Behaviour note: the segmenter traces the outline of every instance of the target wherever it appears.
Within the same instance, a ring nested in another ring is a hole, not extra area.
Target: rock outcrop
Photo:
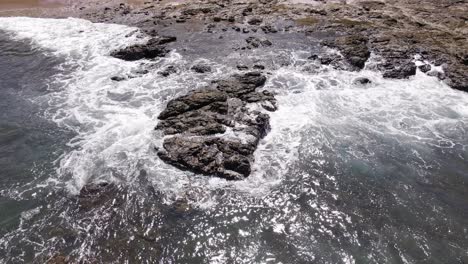
[[[273,95],[267,91],[256,91],[266,83],[266,77],[258,72],[251,72],[241,75],[237,74],[225,79],[214,81],[210,86],[194,91],[170,101],[158,117],[160,120],[155,130],[161,130],[166,136],[162,148],[158,152],[158,156],[166,162],[179,168],[203,174],[216,176],[230,180],[238,180],[249,176],[253,159],[253,154],[261,138],[265,136],[269,129],[269,116],[261,111],[250,109],[249,104],[255,103],[270,111],[276,110],[276,101]]]
[[[351,66],[353,70],[360,70],[364,68],[365,64],[369,58],[371,53],[367,46],[368,39],[360,35],[353,35],[337,38],[333,41],[327,41],[323,43],[330,47],[336,48],[339,50],[346,60]]]
[[[152,59],[158,57],[163,57],[170,51],[163,45],[177,40],[175,37],[156,37],[151,39],[145,44],[133,45],[120,50],[113,51],[111,54],[113,57],[128,61],[133,61],[143,59]]]

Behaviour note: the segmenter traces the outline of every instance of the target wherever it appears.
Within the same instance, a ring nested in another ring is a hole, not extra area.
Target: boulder
[[[266,83],[266,77],[257,72],[250,72],[243,74],[236,74],[224,79],[213,81],[210,86],[190,92],[186,95],[171,100],[159,117],[160,121],[155,129],[161,131],[166,135],[173,135],[164,139],[163,146],[158,152],[158,156],[167,163],[179,168],[207,175],[215,176],[231,180],[238,180],[247,177],[251,172],[251,165],[253,161],[253,154],[261,138],[265,136],[270,128],[268,115],[258,111],[251,111],[246,106],[251,103],[265,104],[272,111],[276,110],[276,101],[273,94],[267,91],[259,92],[255,90]],[[232,131],[226,135],[227,130]]]

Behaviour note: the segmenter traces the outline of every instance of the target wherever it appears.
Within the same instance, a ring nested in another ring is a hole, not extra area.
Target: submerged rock
[[[172,74],[177,73],[177,70],[175,66],[167,66],[166,68],[158,72],[158,74],[164,77],[167,77]]]
[[[238,180],[249,176],[253,159],[253,154],[261,138],[265,136],[269,129],[269,116],[258,111],[251,110],[246,106],[250,103],[258,103],[271,111],[276,110],[276,101],[272,93],[267,91],[257,92],[256,89],[262,87],[266,81],[266,77],[257,72],[251,72],[241,75],[237,74],[225,79],[214,81],[210,86],[194,91],[170,101],[165,110],[158,116],[160,120],[156,128],[166,135],[175,135],[164,139],[163,148],[157,153],[160,158],[171,165],[198,173],[216,176],[230,180]]]
[[[356,78],[354,81],[353,79],[353,84],[364,85],[366,85],[371,83],[373,82],[369,79],[365,77],[360,77]]]
[[[193,66],[192,65],[191,70],[197,73],[202,73],[211,72],[211,67],[208,65],[200,64],[198,64]]]
[[[101,183],[90,183],[82,187],[79,194],[78,198],[80,209],[85,210],[90,210],[104,204],[110,200],[114,199],[115,195],[118,191],[118,187],[114,184],[103,182]]]

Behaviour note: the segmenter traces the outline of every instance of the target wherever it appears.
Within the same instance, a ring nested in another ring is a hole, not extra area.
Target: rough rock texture
[[[328,41],[324,42],[324,45],[337,48],[339,50],[346,60],[352,67],[352,69],[359,70],[364,68],[365,64],[369,58],[371,54],[367,46],[368,39],[366,37],[359,35],[351,35],[353,36],[348,36],[336,38],[334,41]]]
[[[423,55],[424,59],[441,66],[446,73],[436,75],[454,88],[468,91],[468,55],[468,30],[467,24],[468,2],[460,0],[431,0],[413,1],[409,0],[381,1],[356,0],[350,1],[327,0],[313,1],[270,0],[254,1],[241,0],[235,1],[222,0],[178,1],[133,1],[129,4],[111,0],[102,1],[94,0],[76,0],[72,7],[53,12],[38,12],[35,16],[68,17],[72,16],[88,19],[95,22],[120,23],[138,27],[149,36],[160,36],[159,32],[169,29],[176,28],[176,32],[193,36],[201,32],[213,34],[213,38],[225,39],[225,32],[247,35],[243,39],[250,38],[246,46],[236,49],[247,52],[251,50],[269,46],[268,42],[262,43],[265,34],[282,35],[282,39],[289,39],[288,33],[302,34],[302,40],[309,36],[329,39],[323,43],[328,46],[330,43],[343,54],[342,60],[323,58],[323,62],[339,69],[358,70],[362,68],[370,52],[383,60],[376,66],[389,78],[406,78],[414,74],[415,70],[412,60],[415,54]],[[116,55],[123,58],[135,59],[163,55],[166,51],[157,47],[153,52],[145,52],[143,47],[135,47],[138,56],[129,56],[124,52]],[[19,16],[24,15],[19,11],[8,11],[7,15]],[[274,45],[278,39],[269,38]],[[430,70],[428,74],[435,75]],[[295,42],[291,41],[289,47]]]
[[[121,50],[113,51],[110,55],[123,60],[132,61],[143,59],[150,59],[158,57],[163,57],[170,51],[163,45],[177,40],[175,37],[156,37],[158,38],[153,38],[149,40],[146,44],[135,45],[125,48]]]
[[[237,52],[234,57],[242,59],[261,49],[267,49],[274,54],[275,49],[309,49],[316,54],[309,59],[344,70],[361,70],[369,61],[371,55],[376,68],[387,78],[408,78],[416,73],[415,55],[420,55],[422,60],[442,67],[444,74],[425,65],[421,70],[444,81],[453,88],[468,91],[468,30],[467,23],[468,5],[466,1],[454,0],[420,0],[371,1],[365,0],[341,1],[329,0],[307,1],[266,0],[256,1],[239,0],[235,1],[219,0],[181,1],[143,1],[139,4],[125,4],[118,1],[106,1],[89,0],[73,2],[75,7],[62,11],[56,16],[73,16],[88,19],[95,22],[118,23],[139,27],[146,35],[154,38],[146,44],[133,46],[111,53],[116,57],[128,60],[149,59],[165,55],[172,46],[185,56],[194,56],[198,59],[223,59],[233,51]],[[242,75],[218,81],[210,86],[174,100],[162,114],[158,129],[169,135],[174,135],[172,140],[167,139],[160,155],[170,162],[186,169],[197,170],[207,174],[232,175],[226,172],[236,171],[236,177],[245,174],[245,170],[231,170],[221,146],[227,145],[225,141],[235,142],[226,135],[251,135],[255,138],[268,127],[260,114],[246,108],[247,104],[257,104],[270,111],[274,111],[276,107],[273,95],[263,91],[256,91],[262,83],[245,84],[242,80],[262,78]],[[194,162],[176,153],[189,153],[185,148],[188,143],[201,146],[200,151],[212,150],[214,156],[203,161],[196,157]],[[248,65],[249,69],[274,69],[288,64],[259,61],[245,62],[241,60],[227,66],[235,67],[241,63]],[[160,76],[169,76],[184,67],[161,69]],[[178,36],[178,42],[171,43],[176,39],[160,37],[165,34]],[[323,47],[332,48],[340,53],[325,53]],[[119,100],[121,95],[109,94],[109,97]],[[323,44],[320,51],[315,45],[319,42]],[[213,167],[207,166],[215,160],[217,165]],[[246,152],[245,157],[251,158],[251,152]],[[258,63],[267,67],[252,67]],[[363,85],[367,81],[359,80]]]
[[[265,108],[271,111],[276,110],[276,101],[273,95],[267,91],[255,91],[266,83],[266,77],[256,71],[240,75],[234,75],[228,78],[215,81],[208,87],[196,90],[170,101],[163,112],[158,116],[160,120],[156,128],[166,135],[173,135],[164,139],[163,148],[158,153],[159,157],[166,162],[180,168],[208,175],[213,175],[230,180],[238,180],[249,176],[253,159],[253,154],[261,138],[265,136],[269,129],[269,116],[259,111],[249,109],[247,104],[258,103]]]

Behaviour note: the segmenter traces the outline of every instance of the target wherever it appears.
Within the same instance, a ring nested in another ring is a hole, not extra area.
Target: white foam
[[[457,128],[466,124],[468,113],[468,99],[466,94],[451,89],[441,82],[420,72],[408,80],[387,80],[369,67],[360,72],[345,72],[323,67],[311,74],[301,70],[310,63],[304,59],[304,52],[290,52],[293,65],[275,70],[265,87],[277,93],[279,111],[270,113],[272,130],[262,142],[255,154],[256,160],[253,173],[247,180],[239,182],[227,182],[220,179],[194,175],[188,172],[183,172],[165,164],[157,158],[153,146],[161,142],[161,135],[153,131],[159,114],[167,100],[194,88],[202,86],[215,76],[228,73],[231,69],[220,67],[205,80],[190,71],[184,71],[164,79],[154,73],[164,65],[175,64],[182,68],[192,64],[176,52],[161,60],[150,74],[120,82],[112,82],[109,77],[117,75],[131,75],[142,66],[140,62],[126,62],[107,56],[112,50],[144,41],[137,29],[121,25],[97,24],[78,19],[66,19],[62,20],[21,18],[0,18],[0,28],[14,32],[17,39],[30,39],[37,45],[58,55],[67,57],[69,64],[78,66],[70,78],[59,78],[63,88],[46,95],[50,106],[46,114],[59,125],[74,131],[77,135],[70,143],[74,150],[64,155],[59,162],[58,174],[60,179],[50,179],[59,182],[67,182],[71,191],[76,193],[85,184],[91,180],[113,180],[131,183],[139,177],[140,170],[146,170],[152,183],[162,190],[171,190],[174,196],[186,196],[190,193],[202,193],[195,198],[202,206],[214,203],[206,192],[223,188],[234,188],[253,195],[265,195],[282,181],[293,163],[298,159],[300,146],[308,142],[309,152],[321,155],[320,142],[340,137],[350,137],[360,130],[372,133],[383,133],[415,140],[425,140],[434,144],[439,140],[454,141],[439,131],[441,126]],[[373,83],[365,86],[355,85],[352,80],[363,76],[369,78]],[[336,135],[325,134],[330,127]],[[312,162],[321,163],[323,157]]]

